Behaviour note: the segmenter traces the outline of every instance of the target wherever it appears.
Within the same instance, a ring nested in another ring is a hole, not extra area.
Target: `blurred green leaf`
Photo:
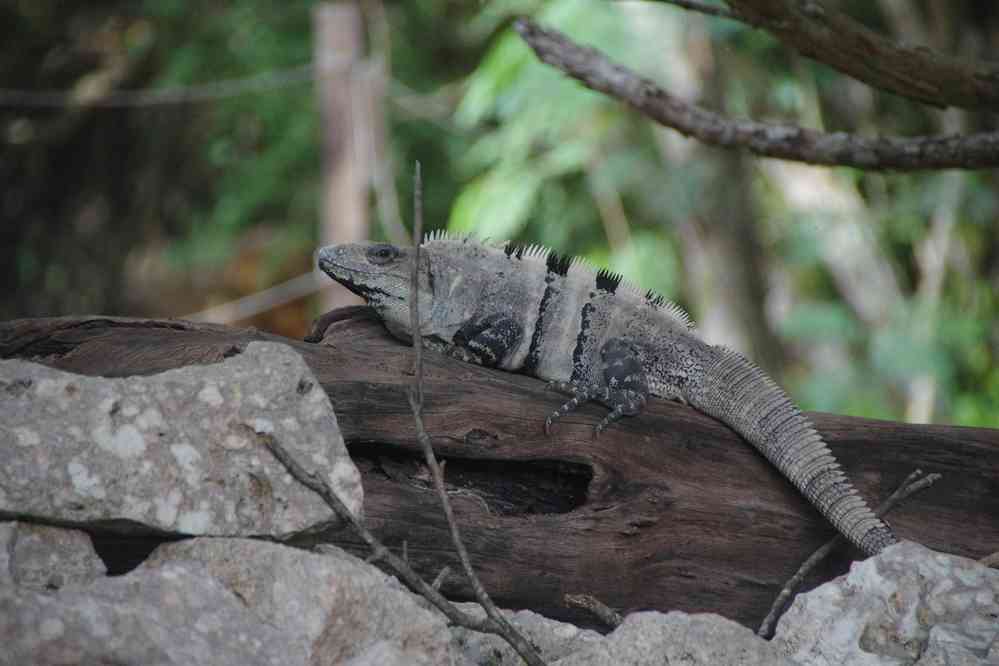
[[[459,233],[474,233],[480,237],[503,240],[516,236],[526,222],[538,188],[538,177],[531,171],[503,170],[490,172],[464,188],[454,204],[448,226],[450,230]]]
[[[780,324],[780,333],[790,339],[810,343],[820,343],[824,341],[839,341],[854,342],[860,339],[860,326],[852,314],[842,303],[826,302],[797,303],[789,314]]]

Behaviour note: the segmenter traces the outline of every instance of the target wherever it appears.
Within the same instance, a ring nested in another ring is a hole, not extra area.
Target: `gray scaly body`
[[[843,535],[870,555],[897,541],[890,528],[873,514],[842,472],[823,440],[781,389],[760,370],[736,352],[707,344],[694,335],[690,319],[677,305],[622,281],[618,275],[594,270],[579,261],[565,259],[544,248],[486,244],[470,239],[432,233],[421,247],[419,276],[420,332],[424,345],[480,365],[529,374],[550,382],[575,396],[547,420],[546,425],[586,400],[599,400],[612,410],[597,427],[598,431],[620,416],[638,414],[649,395],[680,400],[724,422],[750,442],[794,484]],[[410,314],[412,249],[372,243],[324,247],[319,254],[320,269],[368,301],[394,336],[411,341]]]

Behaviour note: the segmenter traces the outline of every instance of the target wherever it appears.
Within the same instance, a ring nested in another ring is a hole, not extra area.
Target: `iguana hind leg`
[[[551,382],[549,387],[574,396],[548,417],[545,423],[545,432],[550,434],[551,426],[555,420],[577,408],[586,401],[597,400],[612,410],[594,429],[594,434],[598,435],[609,425],[623,416],[637,415],[645,406],[649,393],[647,378],[641,358],[636,349],[625,340],[611,339],[601,348],[602,375],[597,382],[589,385],[580,385],[562,382]]]
[[[569,383],[561,382],[550,382],[548,388],[574,396],[546,418],[544,428],[546,434],[551,434],[551,427],[555,420],[576,409],[582,404],[595,398],[602,389],[597,386],[581,386]]]

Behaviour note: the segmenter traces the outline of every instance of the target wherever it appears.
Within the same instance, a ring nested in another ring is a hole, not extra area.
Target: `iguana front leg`
[[[475,317],[465,322],[454,335],[449,353],[462,360],[479,364],[486,367],[497,367],[520,343],[523,333],[521,325],[511,316],[497,313],[481,317]]]
[[[594,429],[594,434],[598,435],[609,425],[623,416],[637,415],[644,408],[649,395],[648,380],[640,354],[629,342],[619,339],[611,339],[601,348],[602,377],[595,383],[588,385],[580,385],[562,382],[553,382],[549,386],[574,397],[552,413],[545,421],[545,432],[549,435],[553,422],[589,400],[597,400],[612,410]]]

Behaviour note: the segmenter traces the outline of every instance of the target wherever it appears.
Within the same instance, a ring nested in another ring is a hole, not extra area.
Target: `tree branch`
[[[770,610],[757,631],[758,636],[769,639],[772,635],[774,627],[784,608],[797,588],[803,583],[806,576],[813,569],[834,550],[848,541],[841,535],[837,534],[817,550],[802,563],[794,575],[787,582],[771,606]],[[883,517],[898,504],[913,494],[929,487],[941,478],[940,474],[934,473],[924,476],[922,470],[916,469],[903,482],[874,512],[879,517]]]
[[[740,20],[738,16],[727,7],[720,5],[707,4],[698,0],[658,0],[664,4],[670,4],[686,10],[695,12],[711,16],[736,20]]]
[[[294,479],[320,496],[325,502],[371,549],[370,561],[382,561],[403,581],[412,589],[420,593],[448,618],[452,623],[477,631],[503,636],[502,629],[490,618],[479,619],[458,609],[435,589],[428,585],[409,565],[403,558],[398,557],[379,541],[343,503],[329,484],[322,476],[306,470],[272,435],[258,434],[257,436]]]
[[[826,133],[802,127],[733,119],[679,100],[651,81],[611,61],[598,50],[578,45],[559,32],[542,28],[528,19],[519,19],[515,28],[541,60],[583,83],[587,87],[619,99],[649,118],[708,144],[731,148],[743,148],[758,155],[814,164],[850,166],[870,170],[910,170],[956,168],[974,169],[999,167],[999,132],[906,138],[898,137],[869,138],[845,133]]]
[[[414,360],[414,377],[408,398],[417,431],[417,437],[423,451],[427,466],[431,472],[435,488],[441,503],[452,541],[463,569],[475,596],[495,630],[521,657],[530,666],[546,666],[544,662],[533,645],[510,623],[494,604],[475,573],[465,546],[445,488],[442,469],[436,458],[430,437],[425,428],[422,415],[423,405],[423,379],[422,338],[420,334],[419,295],[419,281],[420,249],[423,237],[422,190],[421,166],[417,160],[414,173],[414,198],[413,257],[410,279],[410,321],[413,338]]]
[[[873,31],[847,15],[825,5],[818,0],[727,0],[735,18],[755,27],[765,29],[783,43],[816,60],[874,87],[937,107],[955,106],[969,109],[992,110],[999,108],[999,64],[960,58],[937,52],[920,45],[910,45],[898,43]]]

